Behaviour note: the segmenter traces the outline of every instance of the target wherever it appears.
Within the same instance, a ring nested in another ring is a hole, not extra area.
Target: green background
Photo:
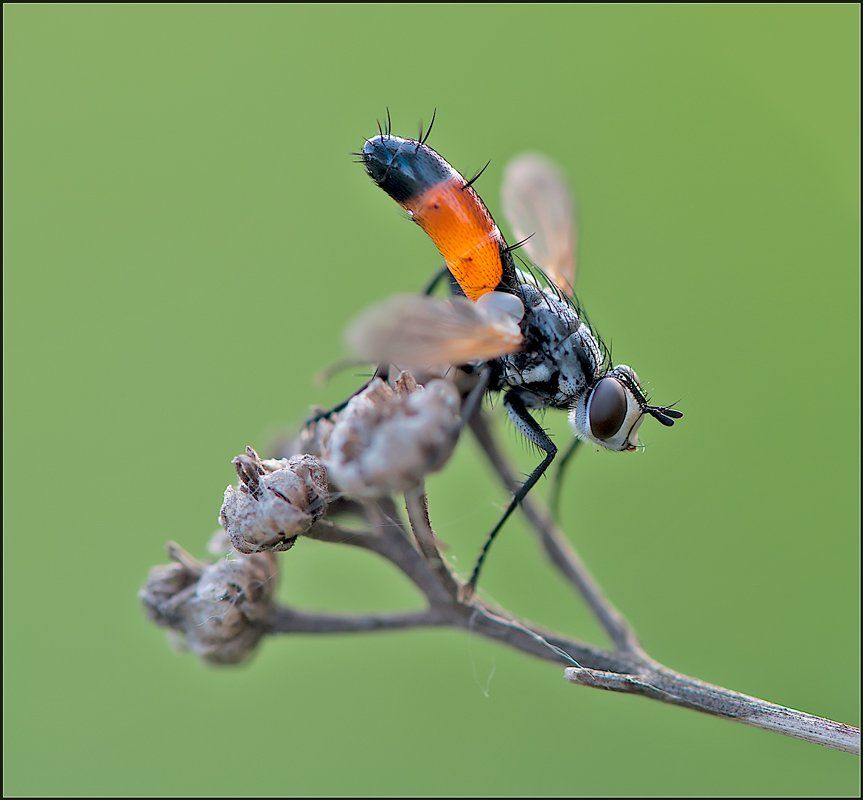
[[[343,355],[342,328],[359,309],[391,292],[416,290],[438,262],[433,246],[349,158],[389,104],[396,132],[408,135],[438,107],[432,144],[466,174],[493,160],[477,187],[497,214],[503,164],[522,149],[542,150],[560,163],[578,192],[581,232],[579,294],[620,359],[634,366],[660,402],[680,399],[687,419],[670,432],[648,420],[641,455],[580,452],[567,483],[563,518],[569,535],[655,657],[689,674],[835,719],[859,723],[858,420],[858,8],[854,6],[138,6],[11,6],[5,6],[5,735],[5,793],[556,794],[856,793],[859,761],[852,756],[657,703],[566,685],[560,669],[460,633],[442,631],[268,640],[243,668],[212,669],[170,649],[162,631],[146,623],[135,594],[170,537],[203,554],[237,452],[301,421],[311,403],[336,401],[360,380],[350,372],[321,387],[314,374]],[[306,607],[359,610],[418,607],[413,589],[370,556],[306,541],[282,557],[282,598]],[[509,523],[489,562],[483,592],[519,614],[599,643],[603,638],[580,602],[547,566],[520,519]],[[467,438],[447,470],[430,480],[431,514],[459,569],[466,570],[505,499]],[[501,424],[520,470],[535,460]],[[545,423],[566,442],[565,418],[549,413]]]

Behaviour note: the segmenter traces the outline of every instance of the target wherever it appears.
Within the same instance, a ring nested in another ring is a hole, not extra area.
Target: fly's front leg
[[[555,458],[557,448],[542,428],[529,413],[521,397],[515,392],[508,392],[504,398],[504,405],[510,418],[520,433],[546,453],[544,459],[533,471],[515,494],[501,518],[487,537],[466,587],[468,593],[472,594],[476,587],[482,567],[492,543],[509,517],[530,491]]]

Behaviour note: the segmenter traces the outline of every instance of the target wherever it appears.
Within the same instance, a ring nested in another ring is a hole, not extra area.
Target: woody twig
[[[584,599],[612,642],[609,650],[548,630],[487,604],[469,592],[441,553],[429,514],[423,478],[446,464],[461,431],[459,393],[448,380],[431,380],[422,385],[404,372],[392,386],[377,378],[332,420],[323,419],[302,434],[279,458],[264,460],[251,448],[233,460],[240,483],[226,489],[220,514],[221,531],[213,538],[210,550],[222,556],[212,562],[198,560],[171,542],[168,549],[173,563],[153,568],[140,596],[148,616],[206,662],[229,665],[247,659],[267,636],[375,632],[441,627],[467,631],[563,667],[565,678],[573,684],[641,696],[736,721],[850,753],[860,753],[860,731],[856,727],[788,708],[683,675],[657,662],[646,653],[628,622],[606,597],[565,536],[538,502],[528,497],[520,507],[548,558]],[[387,560],[416,586],[425,601],[424,609],[371,614],[324,614],[283,605],[274,600],[279,558],[302,557],[281,552],[312,546],[314,541],[323,546],[348,545]],[[496,442],[487,420],[480,411],[471,421],[471,428],[494,471],[509,491],[516,487],[513,471]],[[404,497],[406,521],[393,498]],[[344,525],[343,517],[359,518],[360,524]]]

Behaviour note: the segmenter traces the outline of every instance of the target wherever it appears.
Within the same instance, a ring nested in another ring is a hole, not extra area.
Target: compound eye
[[[593,390],[590,403],[589,420],[591,431],[597,439],[604,440],[612,437],[618,433],[625,419],[627,410],[627,400],[624,388],[619,381],[611,377],[607,377],[600,380]]]

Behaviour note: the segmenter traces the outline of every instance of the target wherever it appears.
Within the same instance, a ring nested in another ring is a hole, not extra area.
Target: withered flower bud
[[[254,553],[266,550],[284,551],[293,546],[298,535],[304,533],[324,514],[328,501],[327,470],[318,459],[310,455],[301,455],[286,459],[262,460],[251,447],[247,447],[246,453],[233,459],[241,484],[237,487],[229,486],[225,491],[219,519],[226,531],[234,548],[241,553]]]
[[[454,449],[460,425],[460,397],[455,387],[446,380],[432,380],[423,387],[418,385],[411,374],[405,372],[400,375],[393,388],[380,379],[373,380],[367,388],[353,398],[337,419],[329,439],[329,455],[326,462],[331,480],[343,493],[358,497],[371,497],[405,491],[417,485],[425,475],[443,467]]]
[[[271,608],[276,579],[276,560],[271,553],[262,553],[219,561],[212,565],[198,562],[175,545],[168,550],[179,563],[154,567],[139,595],[150,619],[182,637],[184,645],[206,661],[217,664],[237,663],[248,657],[265,631],[265,624]]]

